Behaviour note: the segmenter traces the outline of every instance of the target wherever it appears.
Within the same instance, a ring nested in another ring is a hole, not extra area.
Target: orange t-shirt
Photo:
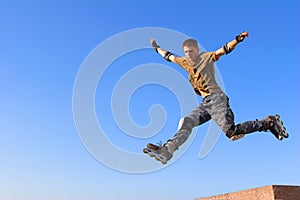
[[[219,93],[223,91],[221,89],[218,85],[215,79],[214,52],[203,52],[198,55],[198,56],[195,63],[191,63],[186,57],[175,57],[175,62],[182,67],[188,72],[189,76],[189,80],[192,85],[197,93],[201,93],[199,94],[203,97],[205,97],[215,93]]]

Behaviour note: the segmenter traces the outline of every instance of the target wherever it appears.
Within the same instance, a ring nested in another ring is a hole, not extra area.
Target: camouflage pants
[[[229,98],[223,93],[219,93],[217,94],[213,94],[203,99],[201,104],[197,107],[187,116],[183,118],[182,125],[180,125],[178,131],[170,141],[171,141],[178,147],[184,143],[187,139],[191,133],[192,129],[196,126],[198,126],[212,119],[214,120],[226,135],[229,138],[236,134],[246,134],[258,131],[266,131],[266,122],[261,120],[249,121],[245,122],[235,125],[234,120],[234,115],[230,107],[229,102]]]

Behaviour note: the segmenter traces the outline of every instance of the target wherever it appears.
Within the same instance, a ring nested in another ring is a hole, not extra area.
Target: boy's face
[[[184,46],[183,49],[184,52],[186,57],[191,61],[194,62],[199,52],[199,48],[198,48],[194,46]]]

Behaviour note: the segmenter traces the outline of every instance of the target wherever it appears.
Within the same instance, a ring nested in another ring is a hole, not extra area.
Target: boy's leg
[[[220,94],[215,94],[211,95],[210,100],[207,104],[207,110],[211,116],[211,117],[226,134],[231,134],[235,131],[234,116],[229,104],[229,98],[223,93],[218,93]]]
[[[202,104],[201,105],[197,107],[187,116],[181,119],[179,123],[178,130],[172,139],[168,140],[167,144],[169,143],[173,144],[172,143],[176,146],[177,149],[180,146],[187,140],[191,133],[193,128],[202,124],[210,120],[212,118],[211,117],[207,111],[205,109]]]
[[[259,131],[259,132],[268,130],[268,123],[267,123],[263,120],[257,120],[257,119],[254,121],[248,121],[235,125],[232,129],[232,130],[226,132],[226,136],[232,140],[236,140],[241,138],[246,134],[247,134]]]
[[[274,134],[276,138],[280,140],[284,137],[289,137],[285,130],[285,127],[282,126],[281,120],[277,120],[276,116],[269,116],[261,120],[248,121],[235,125],[234,122],[234,115],[229,105],[229,101],[228,97],[224,94],[218,94],[213,96],[211,102],[215,105],[210,109],[207,110],[211,116],[226,134],[226,136],[232,140],[236,140],[242,138],[246,134],[247,134],[259,131],[259,132],[264,131],[270,130]]]
[[[204,123],[211,119],[210,115],[208,113],[204,108],[202,104],[200,106],[195,108],[189,115],[181,119],[179,123],[178,130],[172,139],[169,139],[166,143],[162,145],[162,144],[157,145],[149,143],[145,149],[143,151],[151,156],[154,156],[164,164],[170,159],[172,158],[173,154],[178,148],[180,146],[186,141],[191,133],[191,132],[194,127]]]
[[[288,133],[286,132],[286,128],[284,127],[279,115],[274,115],[276,116],[268,116],[266,117],[262,120],[249,121],[245,122],[239,124],[234,127],[234,133],[229,135],[225,134],[231,139],[234,140],[240,134],[244,135],[247,134],[259,131],[259,132],[263,131],[267,131],[269,130],[278,140],[282,140],[284,138],[288,138]]]

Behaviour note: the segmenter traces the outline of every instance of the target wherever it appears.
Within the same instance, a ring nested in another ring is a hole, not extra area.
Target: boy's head
[[[194,39],[188,39],[183,42],[182,47],[186,57],[191,61],[194,62],[199,52],[198,42]]]

